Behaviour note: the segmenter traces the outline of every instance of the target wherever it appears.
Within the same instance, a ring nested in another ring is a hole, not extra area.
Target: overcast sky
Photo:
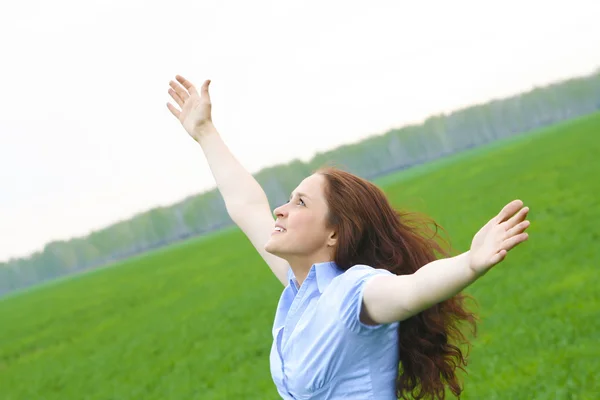
[[[159,205],[168,205],[215,185],[201,150],[166,108],[168,81],[181,73],[199,86],[204,79],[212,79],[213,120],[227,143],[244,165],[254,173],[265,166],[297,158],[308,160],[314,153],[426,118],[433,114],[516,93],[560,79],[587,74],[600,67],[600,42],[599,5],[594,1],[372,1],[146,1],[136,0],[38,1],[24,0],[0,5],[0,261],[41,250],[46,242],[80,236]]]

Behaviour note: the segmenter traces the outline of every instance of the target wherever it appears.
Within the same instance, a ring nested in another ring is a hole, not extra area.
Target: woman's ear
[[[327,246],[330,247],[334,247],[337,243],[337,232],[333,231],[332,231],[329,236],[327,242]]]

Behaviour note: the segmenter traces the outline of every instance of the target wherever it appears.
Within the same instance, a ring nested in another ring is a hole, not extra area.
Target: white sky
[[[215,185],[201,150],[166,108],[168,81],[181,73],[199,86],[204,79],[212,79],[213,120],[225,140],[244,165],[254,173],[265,166],[297,158],[306,160],[318,152],[411,122],[417,122],[432,114],[516,93],[556,80],[589,73],[600,67],[600,5],[595,1],[397,1],[214,1],[68,0],[2,2],[0,15],[0,261],[41,250],[46,242],[83,235],[158,205],[168,205]]]

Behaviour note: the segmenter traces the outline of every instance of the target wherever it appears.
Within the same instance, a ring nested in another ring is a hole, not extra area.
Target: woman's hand
[[[529,227],[530,223],[526,218],[529,208],[523,206],[522,200],[514,200],[506,205],[497,216],[493,218],[477,232],[473,239],[470,250],[470,268],[479,276],[484,274],[495,265],[502,261],[508,252],[516,246],[528,239],[528,234],[523,232]]]
[[[203,84],[199,95],[193,84],[178,74],[176,78],[179,84],[173,81],[169,82],[170,87],[168,92],[182,110],[180,112],[173,104],[167,103],[167,107],[176,118],[180,121],[184,128],[193,139],[198,141],[201,136],[208,131],[208,127],[212,126],[211,107],[211,103],[208,88],[211,81],[207,79]]]

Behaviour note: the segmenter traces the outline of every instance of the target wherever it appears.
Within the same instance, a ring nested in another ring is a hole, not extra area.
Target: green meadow
[[[0,400],[129,399],[277,399],[277,393],[270,377],[268,361],[271,342],[271,324],[282,287],[239,230],[231,229],[203,238],[196,239],[0,299]],[[420,211],[431,216],[445,228],[456,253],[467,250],[473,234],[508,202],[518,197],[530,207],[530,239],[466,291],[475,298],[480,321],[469,359],[468,374],[464,376],[464,399],[600,399],[600,286],[598,282],[600,256],[600,112],[590,116],[526,134],[382,178],[378,182],[398,208]]]

